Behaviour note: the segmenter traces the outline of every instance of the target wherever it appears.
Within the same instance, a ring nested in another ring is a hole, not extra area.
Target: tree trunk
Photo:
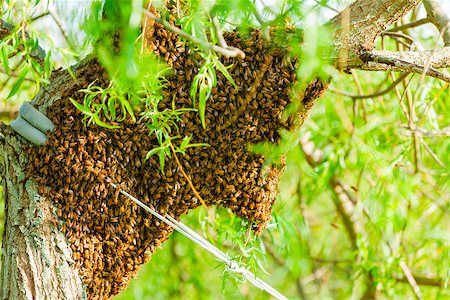
[[[3,236],[2,259],[2,270],[0,278],[1,288],[0,293],[1,299],[85,299],[80,277],[71,257],[71,251],[64,235],[59,231],[53,212],[53,205],[48,199],[40,197],[37,190],[37,186],[32,177],[28,177],[25,173],[25,167],[28,162],[21,152],[21,142],[19,138],[5,130],[6,135],[4,141],[0,146],[0,154],[4,162],[3,183],[2,181],[5,203],[5,223]]]
[[[22,140],[9,128],[0,123],[0,173],[2,179],[3,193],[5,204],[5,220],[2,247],[2,270],[0,276],[0,299],[85,299],[86,297],[81,278],[71,256],[71,249],[67,242],[66,238],[58,228],[58,224],[54,212],[55,208],[50,199],[44,198],[39,195],[37,184],[33,179],[32,174],[26,174],[26,166],[31,162],[22,154]],[[39,106],[43,110],[61,97],[65,90],[70,90],[76,83],[67,71],[55,73],[54,79],[49,87],[43,88],[33,101],[34,105]],[[84,67],[88,65],[88,60],[74,68],[76,75],[83,71]],[[2,132],[5,138],[1,137]]]
[[[3,181],[5,205],[5,222],[3,240],[2,271],[0,277],[1,286],[0,295],[1,299],[85,299],[86,295],[81,276],[78,272],[71,257],[71,249],[64,235],[59,231],[54,212],[54,206],[50,200],[40,196],[32,175],[25,172],[28,162],[21,150],[21,139],[8,127],[2,126],[0,130],[4,135],[4,140],[0,139],[0,171]],[[341,49],[352,51],[358,48],[371,48],[375,37],[389,25],[412,9],[420,1],[386,0],[382,1],[358,0],[330,22],[336,29],[335,39],[336,50],[342,55]],[[33,101],[33,104],[43,110],[64,95],[65,91],[73,89],[77,84],[65,70],[55,73],[49,86],[43,88]],[[82,73],[84,67],[90,63],[86,60],[75,69],[75,74]],[[347,55],[342,65],[356,65],[347,61]],[[373,4],[378,9],[372,10]]]

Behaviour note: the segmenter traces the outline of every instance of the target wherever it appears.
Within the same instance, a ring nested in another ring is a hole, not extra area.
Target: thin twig
[[[408,41],[409,43],[409,45],[416,43],[414,39],[410,36],[406,34],[397,32],[386,31],[384,32],[383,32],[379,35],[384,36],[399,37]]]
[[[414,292],[417,299],[423,299],[423,297],[420,288],[417,283],[409,268],[404,261],[400,261],[400,266],[408,282],[411,286]]]
[[[410,132],[414,135],[421,137],[436,137],[440,136],[441,137],[450,136],[450,127],[447,127],[441,130],[429,131],[421,128],[417,128],[414,130],[410,130]]]
[[[329,9],[336,13],[339,13],[342,12],[334,8],[326,3],[323,3],[317,0],[314,0],[314,2],[315,2],[319,5]]]
[[[169,143],[170,147],[174,155],[175,160],[183,175],[187,181],[191,189],[195,195],[199,200],[204,207],[206,210],[207,208],[207,206],[205,202],[193,184],[190,178],[186,173],[179,160],[173,145],[170,141]]]
[[[337,90],[331,87],[328,89],[332,92],[341,95],[349,97],[353,99],[362,99],[373,98],[381,96],[386,94],[389,92],[411,73],[405,72],[404,72],[392,83],[385,89],[381,91],[372,94],[364,95],[355,95],[347,93],[343,91]]]
[[[48,16],[50,14],[49,11],[47,11],[43,13],[31,18],[30,21],[30,23],[36,21],[41,18]]]
[[[175,26],[163,19],[158,17],[148,10],[144,10],[144,13],[149,17],[162,25],[166,28],[187,39],[201,46],[206,49],[215,51],[222,54],[226,57],[237,57],[244,58],[246,54],[241,50],[237,48],[233,47],[229,47],[225,48],[221,46],[212,44],[192,36],[179,28]]]
[[[411,79],[406,83],[404,83],[404,94],[406,98],[407,102],[408,112],[408,125],[410,130],[416,130],[416,123],[415,104],[410,87]],[[418,174],[420,167],[420,141],[418,137],[413,135],[412,140],[414,164],[414,172]]]
[[[417,27],[426,24],[430,22],[430,19],[428,18],[425,18],[409,23],[399,26],[393,28],[388,30],[390,32],[392,32],[403,31],[407,29]]]
[[[434,151],[430,148],[428,144],[425,140],[421,140],[421,144],[423,145],[425,149],[435,161],[438,165],[445,169],[448,167],[442,162]]]

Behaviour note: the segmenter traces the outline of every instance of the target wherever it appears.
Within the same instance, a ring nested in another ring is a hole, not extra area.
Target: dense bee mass
[[[107,180],[121,184],[124,189],[161,213],[168,213],[176,218],[201,205],[173,159],[166,159],[165,174],[161,173],[156,155],[144,162],[145,154],[159,144],[144,124],[134,124],[129,120],[122,123],[120,129],[107,129],[94,126],[85,127],[81,122],[83,115],[69,102],[69,97],[82,101],[84,94],[72,89],[61,99],[48,108],[48,115],[57,126],[45,146],[28,148],[27,152],[30,162],[29,176],[33,176],[39,184],[41,194],[55,202],[62,229],[70,243],[73,257],[83,277],[90,299],[107,299],[124,289],[141,264],[148,260],[157,247],[167,239],[172,230],[132,203],[110,187]],[[203,129],[197,112],[184,112],[176,135],[192,135],[192,143],[209,143],[209,147],[188,148],[186,156],[179,156],[182,166],[207,204],[228,207],[239,216],[255,223],[255,231],[259,232],[270,218],[272,205],[275,200],[279,169],[262,167],[264,158],[247,151],[248,144],[264,142],[276,142],[279,138],[278,129],[291,127],[290,123],[282,118],[282,112],[289,103],[290,85],[295,79],[293,66],[284,59],[283,53],[266,47],[258,32],[254,30],[248,38],[240,38],[237,33],[227,33],[225,37],[228,43],[243,50],[246,54],[245,59],[222,59],[225,65],[234,64],[229,70],[238,87],[234,88],[218,71],[218,83],[207,103],[206,118],[207,129]],[[174,34],[155,24],[150,49],[168,62],[174,69],[164,90],[165,102],[161,104],[161,110],[175,99],[177,107],[193,107],[189,96],[190,84],[200,64]],[[108,85],[107,76],[98,63],[92,62],[89,68],[78,76],[79,88],[85,87],[95,79],[99,85]],[[313,100],[325,88],[317,81],[304,96],[305,101]]]

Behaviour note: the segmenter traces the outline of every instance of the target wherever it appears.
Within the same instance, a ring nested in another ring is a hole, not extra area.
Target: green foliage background
[[[299,67],[299,78],[306,80],[320,74],[333,74],[332,88],[315,106],[310,117],[299,131],[287,136],[280,146],[264,147],[268,157],[281,152],[286,155],[286,168],[281,181],[279,198],[275,205],[272,225],[258,237],[253,237],[244,222],[223,209],[210,209],[215,221],[210,221],[205,210],[201,208],[184,217],[181,221],[199,231],[237,260],[241,261],[273,286],[291,299],[359,299],[371,286],[375,288],[380,299],[409,299],[414,297],[413,288],[405,280],[405,272],[411,271],[416,277],[424,299],[448,299],[450,295],[450,183],[449,178],[450,154],[450,139],[446,136],[414,137],[411,132],[412,125],[426,132],[441,132],[450,126],[449,85],[438,80],[411,75],[389,92],[379,97],[356,99],[341,95],[340,90],[352,95],[368,94],[385,89],[399,74],[356,72],[350,74],[338,74],[331,70],[320,54],[327,41],[319,31],[309,30],[301,49],[294,47],[306,63]],[[148,263],[142,267],[139,276],[118,299],[269,299],[266,294],[226,272],[223,265],[179,234],[174,233]],[[314,5],[300,1],[288,1],[292,10],[280,10],[283,1],[262,13],[276,25],[288,20],[298,25],[311,25],[312,16],[321,19],[328,12],[326,6],[345,5],[350,1],[316,1]],[[48,78],[48,69],[40,76],[39,70],[33,70],[33,62],[18,66],[19,73],[23,71],[29,80],[20,84],[16,94],[7,97],[18,83],[10,76],[0,73],[0,82],[5,83],[0,92],[5,102],[19,104],[25,95],[33,96],[37,85]],[[69,65],[90,49],[86,43],[77,48],[71,35],[62,47],[49,42],[50,36],[41,37],[37,27],[28,32],[46,46],[47,53],[55,53],[54,65]],[[254,25],[250,12],[244,19],[236,10],[242,7],[255,7],[251,0],[218,1],[217,14],[235,20],[240,19],[243,31]],[[439,46],[438,36],[431,26],[409,31],[417,41],[430,48]],[[393,50],[401,49],[402,45],[388,38],[377,46]],[[191,1],[192,16],[202,16],[198,1]],[[207,23],[191,24],[195,18],[185,21],[191,33]],[[439,283],[438,287],[420,283],[420,278],[430,278]],[[3,11],[12,20],[23,17],[24,12],[14,14],[10,11]],[[402,22],[411,21],[423,12],[420,8]],[[129,50],[122,58],[125,64],[134,58]],[[341,206],[352,211],[347,215],[342,212]],[[14,1],[8,1],[8,7],[14,8]],[[308,163],[311,158],[318,158],[314,164]],[[311,146],[315,151],[311,157]]]

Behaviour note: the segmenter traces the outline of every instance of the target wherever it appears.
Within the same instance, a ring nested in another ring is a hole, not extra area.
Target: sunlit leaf
[[[120,128],[120,126],[116,125],[112,125],[104,122],[102,121],[101,120],[97,114],[93,114],[93,119],[96,124],[102,127],[109,128],[109,129],[113,129]]]
[[[209,87],[207,84],[202,83],[200,87],[199,96],[199,111],[200,117],[202,124],[203,128],[206,128],[205,118],[206,102],[208,95],[210,92],[208,91]]]
[[[26,77],[28,73],[28,68],[24,68],[17,78],[15,80],[7,97],[7,98],[11,98],[13,96],[18,92],[22,85],[22,84]]]
[[[0,44],[2,59],[2,64],[4,68],[7,75],[10,75],[9,61],[8,54],[6,48],[6,47],[3,43],[1,46]]]
[[[116,117],[115,100],[113,98],[109,98],[108,101],[108,109],[112,119],[113,121],[114,119],[115,121]]]
[[[69,99],[76,108],[84,114],[90,116],[94,115],[93,114],[88,108],[82,105],[72,98],[69,98]]]

